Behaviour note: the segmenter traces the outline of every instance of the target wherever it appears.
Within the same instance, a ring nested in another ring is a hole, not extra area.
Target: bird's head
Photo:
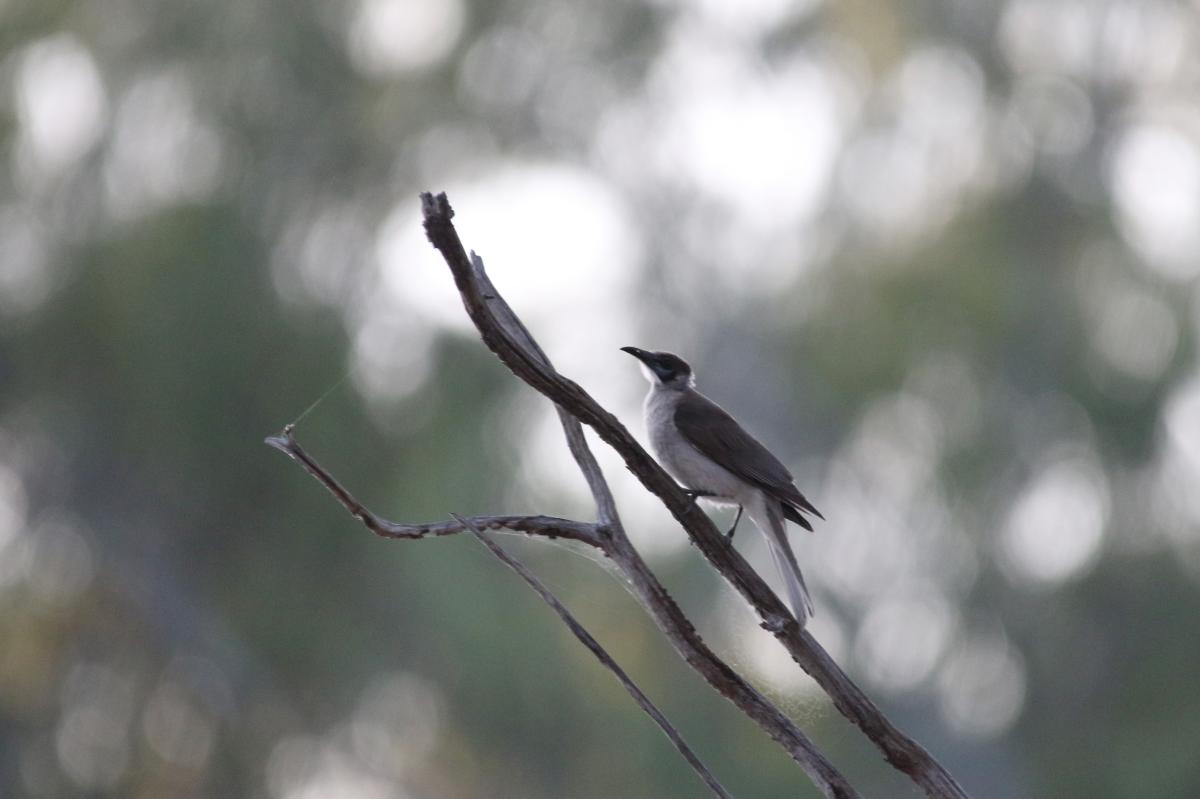
[[[681,358],[669,352],[652,352],[633,347],[621,347],[622,351],[631,354],[641,362],[643,372],[652,385],[662,386],[667,388],[684,389],[694,384],[694,377],[691,367]]]

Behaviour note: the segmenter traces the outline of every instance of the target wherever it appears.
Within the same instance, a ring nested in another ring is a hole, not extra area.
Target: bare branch
[[[764,627],[774,633],[796,661],[827,692],[840,712],[863,730],[894,767],[906,774],[933,799],[967,799],[967,795],[946,769],[922,747],[895,727],[872,701],[843,672],[809,633],[803,630],[771,589],[716,529],[711,521],[634,439],[625,427],[577,384],[557,373],[539,351],[531,351],[513,332],[511,323],[504,324],[488,310],[497,293],[483,274],[481,261],[469,259],[452,223],[453,212],[444,194],[421,194],[426,235],[448,264],[466,309],[484,341],[511,371],[570,415],[587,424],[624,459],[626,466],[672,513],[706,557],[756,610]]]
[[[458,521],[446,521],[423,524],[409,524],[390,521],[377,516],[354,497],[295,440],[293,425],[287,425],[280,435],[267,437],[265,443],[287,454],[330,491],[342,506],[372,532],[381,537],[393,539],[416,539],[457,534],[470,530]],[[567,539],[577,541],[604,550],[604,541],[600,529],[594,524],[542,515],[532,516],[479,516],[470,518],[472,525],[481,529],[508,530],[551,539]]]
[[[484,535],[471,521],[452,514],[453,518],[468,529],[499,559],[515,572],[554,610],[570,630],[621,683],[641,709],[654,720],[681,754],[716,796],[726,799],[733,799],[686,743],[678,732],[662,713],[590,633],[586,630],[560,601],[521,563]]]

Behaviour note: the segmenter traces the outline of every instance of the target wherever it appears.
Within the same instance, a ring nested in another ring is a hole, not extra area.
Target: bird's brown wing
[[[798,511],[803,511],[824,518],[795,486],[791,473],[774,455],[748,433],[721,407],[699,394],[689,393],[676,407],[674,422],[684,438],[702,453],[738,477],[759,487],[785,504],[785,514],[792,520],[811,530],[811,526]],[[794,508],[796,512],[786,513]]]

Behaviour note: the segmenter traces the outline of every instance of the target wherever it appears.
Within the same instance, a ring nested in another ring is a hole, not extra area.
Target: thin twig
[[[351,494],[295,440],[293,425],[287,425],[280,435],[266,437],[265,443],[287,454],[330,491],[342,506],[372,532],[381,537],[392,539],[416,539],[457,534],[468,530],[458,521],[445,521],[422,524],[410,524],[391,521],[378,516],[367,508]],[[529,516],[479,516],[471,518],[472,524],[482,529],[507,530],[545,538],[574,540],[604,550],[603,536],[596,524],[542,515]]]
[[[499,559],[514,571],[553,609],[568,628],[593,654],[604,666],[614,674],[641,709],[654,720],[684,758],[716,796],[726,799],[733,799],[730,795],[682,738],[680,734],[662,713],[590,633],[585,629],[562,603],[521,563],[484,535],[470,520],[451,514],[453,518],[465,527]]]

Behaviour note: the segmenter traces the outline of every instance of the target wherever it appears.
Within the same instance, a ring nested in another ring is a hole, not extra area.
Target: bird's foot
[[[761,628],[773,634],[778,634],[784,630],[789,623],[795,623],[795,620],[790,616],[785,614],[784,616],[772,615],[767,616],[760,624]]]

